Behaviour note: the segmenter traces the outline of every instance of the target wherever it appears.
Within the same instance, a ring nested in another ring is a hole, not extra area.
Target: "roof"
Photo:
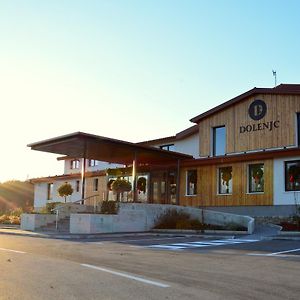
[[[198,132],[198,125],[194,125],[180,132],[173,136],[166,137],[150,140],[137,143],[138,144],[145,145],[149,145],[161,143],[171,143],[177,141],[175,140],[180,140],[189,137],[189,136]]]
[[[269,159],[273,159],[283,157],[291,157],[300,155],[300,148],[296,147],[294,148],[290,148],[286,149],[286,148],[274,150],[264,150],[248,153],[244,153],[214,157],[201,158],[197,159],[190,160],[186,160],[181,163],[181,167],[193,167],[207,165],[212,165],[227,164],[236,162],[253,161]]]
[[[135,158],[135,156],[139,164],[163,164],[175,162],[175,161],[185,159],[191,159],[192,156],[176,152],[164,150],[149,146],[142,145],[120,140],[79,132],[69,134],[33,143],[32,143],[27,146],[34,150],[53,153],[70,156],[71,157],[78,157],[122,164],[127,165],[132,163]]]
[[[192,122],[197,123],[198,123],[205,118],[206,118],[235,104],[240,102],[246,98],[255,95],[260,94],[264,94],[287,95],[300,95],[300,84],[281,84],[273,88],[258,88],[254,87],[254,88],[228,101],[224,102],[224,103],[213,108],[189,120]]]

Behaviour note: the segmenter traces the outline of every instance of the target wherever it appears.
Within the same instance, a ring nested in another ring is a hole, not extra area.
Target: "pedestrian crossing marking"
[[[206,247],[222,246],[226,245],[230,245],[246,243],[250,243],[259,241],[260,240],[252,239],[230,239],[226,240],[221,240],[201,241],[189,242],[183,243],[163,244],[158,244],[146,246],[146,248],[162,249],[167,250],[177,250],[192,249]]]

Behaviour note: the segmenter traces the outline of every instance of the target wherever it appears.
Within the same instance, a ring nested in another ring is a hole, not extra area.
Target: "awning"
[[[132,164],[133,160],[136,158],[139,164],[145,164],[158,165],[171,164],[175,163],[179,160],[192,159],[192,156],[176,152],[164,150],[149,146],[145,146],[129,142],[80,132],[78,132],[69,134],[29,144],[28,147],[34,150],[59,154],[74,157],[92,159],[102,161],[127,165]]]

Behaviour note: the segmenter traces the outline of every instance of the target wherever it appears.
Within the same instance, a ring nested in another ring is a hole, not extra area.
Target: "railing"
[[[84,205],[84,203],[88,200],[93,199],[93,201],[91,201],[93,204],[93,210],[95,214],[97,210],[97,204],[103,202],[99,200],[100,196],[101,195],[91,195],[91,196],[72,202],[65,203],[57,206],[50,211],[55,212],[56,216],[55,226],[57,232],[58,228],[59,217],[63,209],[68,205],[73,204],[77,204]]]

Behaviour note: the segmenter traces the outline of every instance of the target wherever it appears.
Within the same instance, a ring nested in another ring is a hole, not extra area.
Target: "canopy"
[[[175,163],[179,160],[192,159],[192,156],[171,151],[164,150],[157,148],[105,137],[79,132],[69,134],[33,143],[27,145],[33,150],[54,153],[74,157],[92,159],[114,163],[117,163],[126,165],[131,164],[133,160],[137,160],[139,164],[144,164],[159,165]]]

